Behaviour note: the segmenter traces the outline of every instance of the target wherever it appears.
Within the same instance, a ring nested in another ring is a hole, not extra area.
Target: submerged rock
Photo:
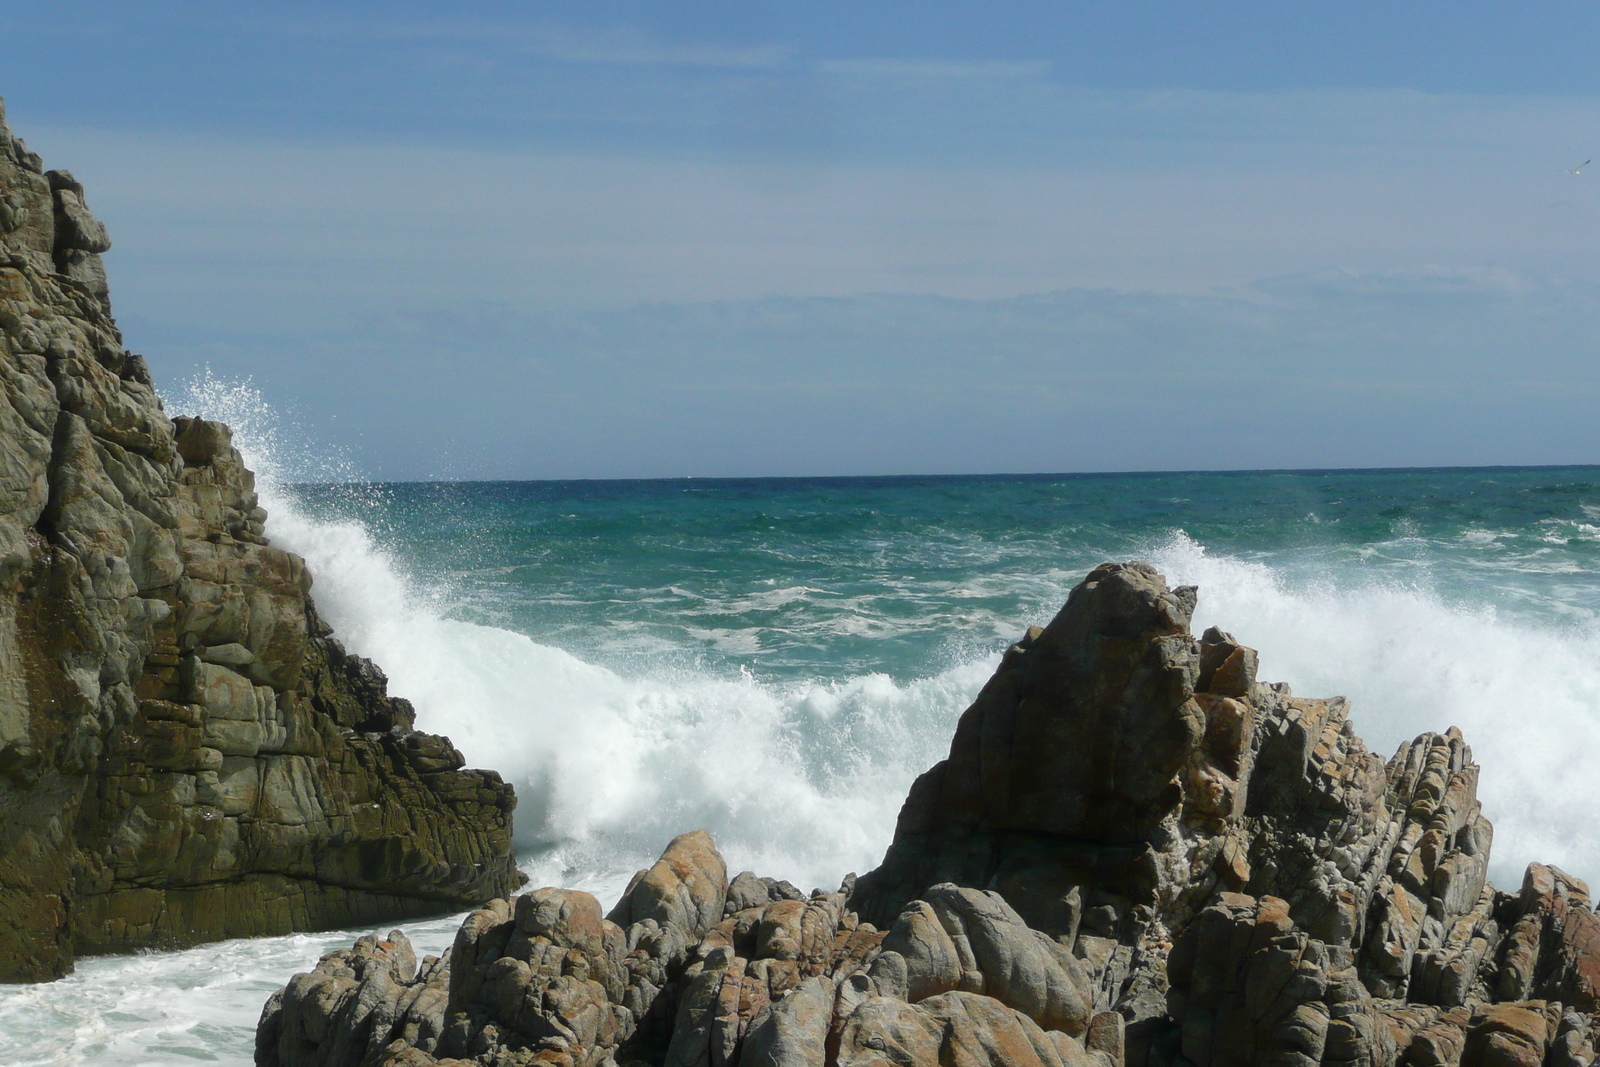
[[[69,172],[48,170],[6,127],[0,109],[0,980],[36,980],[66,974],[77,954],[181,946],[209,940],[369,923],[474,906],[521,884],[509,851],[513,791],[492,772],[470,771],[447,739],[415,732],[410,704],[388,696],[380,669],[343,649],[317,614],[304,561],[268,543],[251,473],[221,423],[166,416],[143,359],[125,350],[112,317],[101,257],[111,242]]]
[[[1475,797],[1479,770],[1458,731],[1421,735],[1385,763],[1356,737],[1343,699],[1309,700],[1255,679],[1257,655],[1221,630],[1190,633],[1196,589],[1173,589],[1146,563],[1097,567],[1051,623],[1015,644],[959,724],[948,756],[913,785],[883,865],[835,892],[810,895],[746,871],[732,880],[705,833],[685,834],[634,881],[607,921],[587,895],[551,889],[494,904],[467,919],[447,962],[450,996],[439,1027],[403,1034],[410,988],[377,963],[361,978],[348,953],[334,953],[270,1001],[259,1033],[258,1064],[566,1064],[779,1065],[927,1064],[1170,1067],[1469,1067],[1590,1064],[1600,1009],[1600,925],[1581,880],[1535,863],[1516,894],[1485,883],[1492,831]],[[282,1038],[325,1004],[354,1005],[311,1044]],[[371,1017],[397,1035],[376,1055]]]

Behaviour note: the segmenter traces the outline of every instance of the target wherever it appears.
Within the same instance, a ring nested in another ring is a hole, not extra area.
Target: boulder
[[[929,888],[926,901],[913,901],[886,934],[872,972],[881,990],[892,988],[898,996],[913,1003],[953,990],[983,994],[1023,1013],[1043,1027],[1079,1037],[1088,1029],[1093,996],[1082,964],[1064,946],[1028,926],[997,892],[968,889],[945,883]]]
[[[649,919],[665,926],[676,926],[698,937],[722,919],[728,892],[726,865],[707,832],[702,830],[681,835],[673,840],[655,865],[636,874],[608,918],[619,925],[626,926]]]
[[[424,959],[419,967],[409,940],[398,930],[382,940],[370,935],[359,939],[352,948],[324,955],[312,972],[298,976],[268,1001],[258,1026],[257,1067],[322,1067],[342,1063],[376,1064],[388,1059],[388,1046],[397,1041],[424,1052],[432,1052],[442,1031],[449,957]]]
[[[1057,1032],[1046,1032],[1026,1016],[988,997],[954,990],[912,1005],[889,997],[871,997],[852,1013],[840,1034],[838,1067],[863,1067],[893,1064],[961,1064],[973,1067],[1113,1067],[1107,1055],[1088,1051],[1073,1038]]]

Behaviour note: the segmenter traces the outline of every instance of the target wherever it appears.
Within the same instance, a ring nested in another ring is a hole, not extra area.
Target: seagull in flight
[[[1570,174],[1577,175],[1593,160],[1587,158],[1584,162],[1573,168],[1568,171]]]

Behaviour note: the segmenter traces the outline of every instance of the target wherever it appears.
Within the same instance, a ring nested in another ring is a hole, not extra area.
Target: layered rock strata
[[[1151,566],[1109,563],[1090,573],[1049,626],[1028,631],[961,719],[948,757],[914,783],[883,865],[835,892],[800,893],[747,872],[730,881],[704,833],[681,836],[604,920],[593,897],[554,888],[492,904],[468,918],[447,957],[417,966],[399,934],[329,956],[271,1000],[258,1031],[258,1065],[664,1064],[721,1066],[889,1064],[1195,1067],[1354,1065],[1365,1067],[1578,1067],[1593,1061],[1600,1000],[1600,926],[1582,881],[1535,863],[1515,894],[1485,882],[1492,833],[1475,797],[1479,769],[1457,731],[1419,736],[1384,763],[1355,736],[1343,699],[1309,700],[1256,680],[1256,653],[1217,629],[1191,634],[1196,589],[1171,589]]]
[[[316,613],[303,560],[268,543],[251,475],[222,424],[166,416],[143,359],[125,350],[111,313],[101,256],[111,244],[70,173],[49,170],[10,133],[0,112],[0,788],[0,980],[35,980],[67,973],[76,954],[178,946],[214,939],[372,922],[474,906],[520,884],[509,849],[513,791],[491,772],[469,771],[447,739],[415,732],[410,704],[386,695],[384,676],[373,664],[345,652]]]

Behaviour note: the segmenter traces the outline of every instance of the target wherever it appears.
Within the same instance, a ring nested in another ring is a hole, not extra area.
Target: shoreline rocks
[[[1478,767],[1458,731],[1421,735],[1384,762],[1359,740],[1343,699],[1310,700],[1256,680],[1256,653],[1219,629],[1191,634],[1197,590],[1171,587],[1146,563],[1096,567],[1052,622],[1015,644],[959,723],[948,755],[913,784],[882,865],[836,891],[809,894],[745,871],[732,879],[704,831],[678,837],[605,918],[589,895],[551,888],[493,903],[468,918],[447,957],[416,968],[395,936],[330,955],[268,1002],[257,1037],[261,1067],[670,1064],[674,1067],[925,1064],[1133,1067],[1491,1067],[1578,1067],[1592,1062],[1600,1005],[1600,924],[1581,880],[1535,863],[1515,894],[1485,882],[1492,831],[1476,799]]]
[[[469,770],[447,739],[416,732],[410,704],[388,696],[382,671],[342,647],[316,612],[305,562],[268,542],[253,480],[224,425],[194,418],[168,419],[142,358],[126,350],[112,317],[102,258],[112,243],[70,173],[50,170],[6,128],[0,107],[0,751],[0,981],[36,981],[69,973],[78,954],[179,947],[216,939],[338,927],[452,911],[512,892],[521,884],[510,850],[511,788],[492,772]]]

